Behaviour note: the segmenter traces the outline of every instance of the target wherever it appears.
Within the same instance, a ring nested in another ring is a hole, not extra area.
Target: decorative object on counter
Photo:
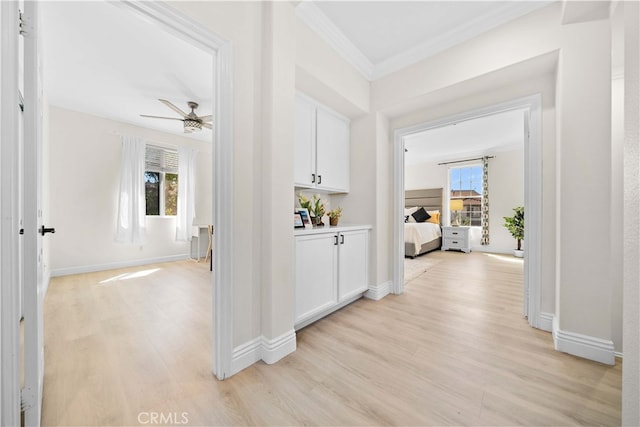
[[[314,226],[320,227],[324,226],[322,219],[325,213],[325,201],[321,199],[319,195],[313,195],[310,199],[298,192],[298,201],[301,207],[307,209],[311,217],[311,220]]]
[[[312,224],[310,215],[308,209],[304,208],[298,208],[295,213],[299,214],[301,218],[303,225],[304,228],[312,228]]]
[[[337,226],[340,218],[342,214],[342,209],[343,208],[339,207],[337,208],[332,210],[327,213],[329,217],[330,221],[330,226]]]
[[[517,249],[514,250],[514,256],[523,258],[524,252],[521,248],[521,242],[524,238],[524,207],[520,206],[519,207],[513,208],[514,214],[512,217],[504,217],[505,223],[504,225],[515,239],[517,240]]]

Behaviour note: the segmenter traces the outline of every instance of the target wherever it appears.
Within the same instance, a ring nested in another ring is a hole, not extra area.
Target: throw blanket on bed
[[[415,249],[414,253],[418,253],[423,244],[441,237],[441,230],[440,225],[428,222],[421,223],[405,223],[405,242],[414,244]]]

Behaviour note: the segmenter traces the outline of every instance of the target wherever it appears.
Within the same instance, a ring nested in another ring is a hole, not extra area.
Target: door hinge
[[[23,113],[24,111],[24,98],[20,90],[18,90],[19,106],[20,109]]]
[[[21,389],[20,399],[21,405],[21,411],[25,411],[32,408],[34,405],[36,398],[35,394],[31,387],[26,387]]]
[[[18,10],[18,20],[19,34],[24,36],[27,33],[25,29],[25,23],[23,17],[23,12],[20,10]]]

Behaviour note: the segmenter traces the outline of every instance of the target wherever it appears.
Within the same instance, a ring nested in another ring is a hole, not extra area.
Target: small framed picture
[[[295,212],[297,213],[294,213],[294,228],[297,229],[301,228],[305,228],[305,226],[302,220],[301,214],[299,212]]]
[[[300,208],[296,209],[296,211],[300,216],[303,224],[304,224],[304,228],[313,228],[308,210],[305,208]]]

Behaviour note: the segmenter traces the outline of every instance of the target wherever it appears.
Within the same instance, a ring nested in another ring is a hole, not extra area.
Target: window
[[[477,226],[481,226],[482,192],[483,184],[482,180],[483,176],[482,165],[474,165],[472,166],[457,167],[450,169],[450,200],[455,200],[460,199],[463,203],[463,209],[458,213],[454,212],[450,212],[452,224],[454,220],[457,213],[459,225]]]
[[[175,216],[177,212],[178,180],[177,169],[178,171],[178,155],[176,151],[150,145],[147,144],[145,158],[145,189],[146,215],[159,216]]]

